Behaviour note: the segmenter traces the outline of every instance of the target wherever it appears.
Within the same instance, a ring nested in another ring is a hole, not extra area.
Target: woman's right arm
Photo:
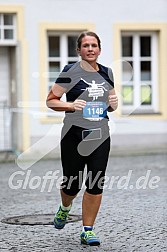
[[[56,82],[50,91],[47,97],[46,102],[47,107],[55,111],[73,111],[75,110],[72,102],[68,102],[62,101],[61,100],[62,95],[65,93],[65,89],[57,84],[56,85]]]
[[[47,97],[46,102],[47,107],[55,111],[69,111],[74,112],[76,110],[82,110],[86,104],[86,101],[78,99],[77,99],[73,102],[66,102],[61,100],[62,95],[67,91],[62,87],[59,85],[55,83],[51,90],[50,91]]]

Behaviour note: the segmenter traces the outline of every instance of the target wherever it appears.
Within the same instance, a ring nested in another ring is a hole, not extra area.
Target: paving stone
[[[57,230],[51,225],[36,225],[32,226],[26,225],[11,225],[0,222],[0,251],[8,252],[13,251],[29,252],[54,251],[69,252],[73,251],[78,252],[82,251],[89,252],[155,252],[167,252],[167,215],[166,211],[167,201],[166,189],[167,161],[167,157],[166,153],[158,153],[153,155],[149,155],[110,157],[107,172],[108,182],[104,191],[101,207],[95,223],[95,231],[101,240],[101,247],[95,247],[81,246],[79,237],[82,226],[82,221],[67,224],[63,230]],[[49,182],[41,193],[43,178],[49,170],[51,172],[61,169],[61,165],[60,160],[41,160],[30,168],[31,172],[26,186],[25,177],[27,170],[23,170],[14,162],[0,164],[0,183],[1,187],[0,194],[0,219],[15,216],[42,214],[52,214],[56,211],[60,201],[59,191],[55,182],[51,191],[48,192]],[[74,201],[71,214],[81,215],[81,209],[82,195],[84,190],[84,186]],[[21,188],[15,189],[11,189],[8,184],[10,176],[19,170],[23,173],[17,174],[13,182],[14,186],[18,186],[19,180],[24,180]],[[34,186],[37,181],[37,176],[41,178],[41,182],[38,188],[31,190],[30,185]],[[158,177],[160,181],[151,184],[150,180],[155,182]],[[144,184],[144,176],[147,177],[147,183]],[[158,186],[154,189],[151,189],[151,185]],[[113,184],[112,183],[112,178],[117,178]],[[129,182],[126,181],[129,173]],[[36,175],[36,180],[32,181]],[[23,190],[23,183],[25,188]]]

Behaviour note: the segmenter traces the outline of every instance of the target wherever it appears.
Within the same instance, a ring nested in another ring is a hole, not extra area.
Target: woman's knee
[[[68,195],[73,196],[77,194],[78,194],[82,187],[82,183],[78,182],[78,179],[76,182],[75,180],[71,181],[69,178],[67,181],[62,183],[61,186],[62,191]]]

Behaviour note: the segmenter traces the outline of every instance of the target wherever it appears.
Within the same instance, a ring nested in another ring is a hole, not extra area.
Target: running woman
[[[105,175],[110,149],[110,138],[108,122],[109,120],[107,113],[115,111],[118,105],[118,98],[115,92],[112,70],[96,61],[101,52],[101,41],[96,33],[89,31],[80,34],[77,40],[77,52],[81,60],[73,64],[66,65],[48,94],[46,103],[49,108],[55,111],[66,111],[61,134],[61,157],[63,173],[64,178],[60,188],[61,199],[61,203],[54,217],[54,225],[56,229],[60,229],[64,228],[72,206],[72,202],[82,188],[84,168],[87,167],[87,175],[85,184],[86,188],[83,195],[82,204],[82,221],[83,227],[80,236],[81,244],[96,246],[100,245],[100,241],[93,230],[96,218],[101,204]],[[60,99],[65,93],[66,101]]]

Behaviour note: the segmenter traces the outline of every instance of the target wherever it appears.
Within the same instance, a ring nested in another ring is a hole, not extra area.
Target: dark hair
[[[82,41],[82,37],[83,38],[86,36],[92,36],[96,38],[98,43],[99,48],[101,49],[101,43],[100,39],[96,33],[89,31],[84,31],[86,32],[82,32],[78,37],[77,42],[77,48],[79,48],[80,49]]]

